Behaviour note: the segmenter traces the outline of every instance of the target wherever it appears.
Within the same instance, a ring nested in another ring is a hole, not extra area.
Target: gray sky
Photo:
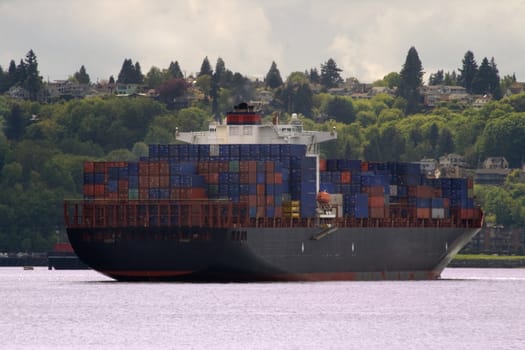
[[[0,65],[6,70],[12,58],[18,63],[31,48],[36,53],[40,72],[45,80],[67,79],[84,65],[92,81],[107,79],[112,75],[117,76],[125,58],[140,62],[144,75],[153,66],[166,69],[171,61],[178,61],[182,70],[188,74],[199,71],[204,57],[208,56],[213,69],[218,56],[224,60],[227,69],[253,77],[264,77],[274,60],[284,80],[291,72],[318,68],[330,58],[335,60],[344,78],[355,77],[362,82],[372,82],[393,71],[400,72],[410,46],[416,47],[426,73],[433,73],[440,69],[447,71],[457,70],[466,51],[471,49],[479,65],[483,57],[494,58],[501,76],[515,73],[519,81],[525,81],[525,0],[494,1],[490,0],[368,0],[165,0],[0,0]]]

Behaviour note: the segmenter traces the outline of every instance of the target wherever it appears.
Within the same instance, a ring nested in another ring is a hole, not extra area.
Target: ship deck
[[[479,228],[482,224],[482,211],[478,208],[468,217],[463,217],[459,210],[451,209],[449,218],[418,218],[413,211],[413,207],[400,205],[390,205],[388,217],[376,218],[360,218],[336,215],[332,218],[313,217],[309,218],[301,218],[284,215],[280,217],[250,217],[247,203],[237,203],[227,200],[137,200],[130,201],[105,200],[73,200],[64,202],[64,216],[67,228],[100,228],[123,227],[192,227],[215,228],[261,227],[289,228],[304,227],[317,227],[321,226],[346,228],[351,227],[425,227],[448,228]]]

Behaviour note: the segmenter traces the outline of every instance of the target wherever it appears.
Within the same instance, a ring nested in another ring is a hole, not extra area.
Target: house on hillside
[[[488,157],[482,164],[480,169],[476,169],[474,180],[477,184],[491,185],[501,185],[504,183],[507,176],[510,172],[509,165],[508,161],[503,157]]]

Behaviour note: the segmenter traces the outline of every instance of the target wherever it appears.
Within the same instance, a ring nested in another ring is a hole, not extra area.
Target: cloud
[[[37,55],[41,74],[47,79],[65,79],[84,65],[92,78],[106,79],[111,75],[117,75],[125,58],[140,62],[144,74],[153,66],[165,68],[176,59],[187,74],[198,71],[205,56],[214,64],[218,56],[224,60],[228,69],[250,76],[263,77],[275,60],[283,78],[292,72],[318,68],[330,58],[335,60],[344,77],[355,77],[364,82],[374,81],[393,71],[400,71],[409,48],[413,46],[417,49],[425,71],[430,74],[438,69],[449,71],[459,68],[464,54],[468,50],[473,51],[478,62],[484,57],[494,57],[501,75],[515,73],[524,80],[525,68],[521,63],[525,58],[525,33],[522,29],[521,13],[525,13],[525,3],[521,0],[506,0],[505,5],[487,0],[435,1],[400,0],[393,3],[386,0],[363,1],[347,0],[316,1],[300,0],[283,1],[273,0],[226,0],[218,2],[203,0],[154,1],[136,0],[92,1],[40,0],[0,0],[2,50],[0,54],[0,65],[6,69],[11,58],[18,62],[32,48]]]

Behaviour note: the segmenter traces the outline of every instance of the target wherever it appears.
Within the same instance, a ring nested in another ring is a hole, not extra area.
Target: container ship
[[[167,280],[172,281],[312,281],[335,280],[417,280],[438,279],[443,269],[482,227],[482,211],[474,204],[472,178],[430,178],[421,172],[419,163],[377,162],[346,159],[326,159],[320,156],[320,144],[337,138],[337,131],[306,131],[296,114],[286,123],[280,123],[278,114],[264,124],[261,113],[243,102],[227,114],[224,122],[213,122],[205,132],[177,132],[177,144],[150,144],[148,156],[134,162],[85,162],[83,199],[64,201],[64,213],[69,241],[80,260],[92,269],[119,281]]]

